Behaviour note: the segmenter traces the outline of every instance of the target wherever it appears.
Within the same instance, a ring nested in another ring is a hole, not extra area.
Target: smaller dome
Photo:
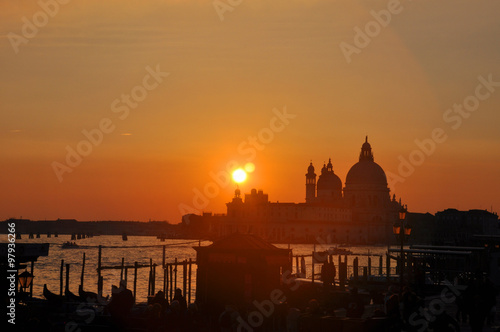
[[[330,157],[328,164],[323,166],[321,175],[319,177],[317,184],[317,190],[333,190],[337,191],[342,190],[342,183],[339,177],[335,174],[333,170],[333,166],[331,162],[331,158]]]
[[[342,190],[342,183],[340,179],[336,174],[328,172],[327,172],[319,176],[319,178],[317,184],[317,189],[320,190]]]

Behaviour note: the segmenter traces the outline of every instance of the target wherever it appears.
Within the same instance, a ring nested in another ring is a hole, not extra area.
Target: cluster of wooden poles
[[[187,303],[191,303],[192,267],[197,262],[190,259],[179,261],[176,257],[174,262],[166,263],[166,246],[163,244],[163,254],[161,267],[163,268],[163,281],[162,290],[166,298],[172,300],[178,287],[178,274],[182,273],[182,293],[186,299]],[[125,260],[123,257],[120,265],[110,266],[102,266],[102,248],[101,244],[98,248],[98,261],[97,270],[98,276],[97,289],[97,293],[102,295],[103,289],[103,280],[102,271],[110,269],[120,269],[120,280],[128,281],[128,271],[133,269],[133,292],[134,298],[137,298],[137,273],[139,268],[149,268],[148,289],[148,298],[154,296],[156,291],[156,272],[157,264],[153,262],[151,258],[149,264],[140,264],[136,262],[132,265],[125,265]],[[293,273],[295,262],[296,276],[305,275],[305,264],[301,261],[306,257],[312,257],[312,280],[313,284],[317,276],[315,269],[316,265],[321,265],[327,260],[333,262],[334,256],[325,252],[321,253],[313,251],[310,255],[292,255],[290,261],[290,268]],[[347,262],[347,255],[338,255],[337,276],[340,286],[346,285],[349,269]],[[64,267],[66,267],[66,287],[69,287],[69,264],[64,265],[64,260],[61,260],[60,279],[60,293],[63,294],[63,281]],[[363,280],[372,274],[372,257],[368,257],[368,266],[361,266],[362,270]],[[359,275],[359,268],[358,257],[355,257],[352,262],[352,275],[356,280]],[[376,268],[379,275],[383,275],[383,256],[379,255],[374,255],[379,257],[379,264]],[[85,253],[83,253],[83,258],[80,283],[83,289],[84,283],[85,259]],[[386,261],[386,276],[389,276],[391,271],[390,262],[391,257],[387,254]],[[317,259],[318,254],[321,254],[322,260]]]
[[[191,259],[180,261],[176,258],[174,262],[166,263],[166,246],[163,246],[163,257],[162,261],[163,273],[163,285],[162,289],[166,298],[172,301],[175,291],[178,287],[178,273],[182,273],[183,278],[182,283],[182,292],[188,304],[191,303],[191,289],[193,270],[192,265],[197,263]],[[102,271],[112,269],[120,269],[120,281],[124,280],[126,282],[128,279],[128,271],[133,269],[133,291],[134,299],[137,299],[137,279],[138,269],[143,268],[149,268],[148,289],[148,298],[153,297],[156,291],[156,272],[157,264],[153,262],[151,258],[149,264],[140,264],[136,262],[132,265],[125,265],[125,259],[122,257],[121,265],[113,266],[102,266],[102,251],[103,247],[100,245],[98,250],[98,262],[97,271],[98,275],[97,290],[97,294],[102,295],[103,291],[103,280]],[[64,260],[61,260],[60,277],[60,294],[63,294],[64,267],[66,267],[66,275],[65,280],[67,289],[69,286],[69,278],[70,264],[64,264]],[[80,283],[84,288],[84,279],[86,256],[84,252],[81,271]],[[181,266],[181,271],[178,270]]]
[[[337,276],[340,286],[345,285],[348,276],[349,268],[351,268],[352,275],[356,280],[360,275],[360,268],[362,268],[362,275],[363,279],[367,279],[367,277],[373,275],[372,257],[367,254],[367,266],[359,266],[359,258],[355,257],[352,261],[352,266],[347,265],[347,255],[338,255]],[[302,261],[305,257],[312,257],[312,282],[314,282],[318,275],[315,271],[316,265],[322,266],[324,262],[329,261],[333,262],[334,258],[332,254],[327,254],[327,252],[312,252],[312,254],[304,255],[298,255],[292,256],[291,264],[292,273],[295,269],[297,276],[306,274],[305,265]],[[373,255],[379,259],[378,266],[375,267],[377,275],[384,275],[383,259],[383,255]],[[391,274],[391,256],[387,255],[386,256],[385,274],[388,278]],[[321,259],[318,259],[318,254]],[[352,256],[354,255],[350,254],[348,255]]]

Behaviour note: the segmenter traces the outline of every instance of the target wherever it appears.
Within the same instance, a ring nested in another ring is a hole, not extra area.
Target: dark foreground
[[[116,291],[111,300],[99,298],[53,298],[49,300],[33,299],[17,305],[16,330],[23,331],[177,331],[278,331],[303,332],[328,331],[351,332],[380,331],[500,331],[497,321],[497,298],[495,289],[485,284],[477,283],[462,288],[446,285],[434,290],[433,294],[417,294],[407,288],[400,296],[399,291],[393,287],[382,293],[359,293],[354,289],[342,291],[337,288],[326,289],[302,287],[302,291],[289,294],[288,301],[274,305],[270,300],[257,301],[243,311],[229,305],[224,308],[214,308],[214,306],[193,303],[188,306],[179,292],[170,304],[164,298],[161,291],[147,304],[134,305],[129,293]]]

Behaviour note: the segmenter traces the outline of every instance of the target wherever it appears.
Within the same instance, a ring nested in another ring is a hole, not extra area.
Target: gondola
[[[48,289],[46,284],[44,284],[43,292],[43,296],[49,301],[49,303],[56,305],[61,305],[64,301],[64,297],[60,295],[53,293],[49,290]]]
[[[82,285],[79,285],[79,295],[82,300],[88,302],[94,302],[103,304],[106,303],[109,297],[109,295],[105,298],[97,294],[98,293],[84,291]]]
[[[73,293],[67,288],[65,290],[65,297],[68,302],[82,302],[85,300],[80,296],[78,296]]]

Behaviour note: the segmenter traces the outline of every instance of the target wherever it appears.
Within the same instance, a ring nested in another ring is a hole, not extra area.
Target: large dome
[[[374,161],[373,155],[371,149],[371,145],[368,143],[367,138],[362,146],[360,155],[359,162],[352,166],[348,173],[346,177],[346,185],[379,185],[387,187],[387,179],[385,173],[381,167],[376,163]]]
[[[362,160],[351,167],[346,177],[346,185],[360,184],[365,185],[378,185],[387,186],[387,179],[385,173],[381,167],[376,163],[372,161],[366,160]]]

